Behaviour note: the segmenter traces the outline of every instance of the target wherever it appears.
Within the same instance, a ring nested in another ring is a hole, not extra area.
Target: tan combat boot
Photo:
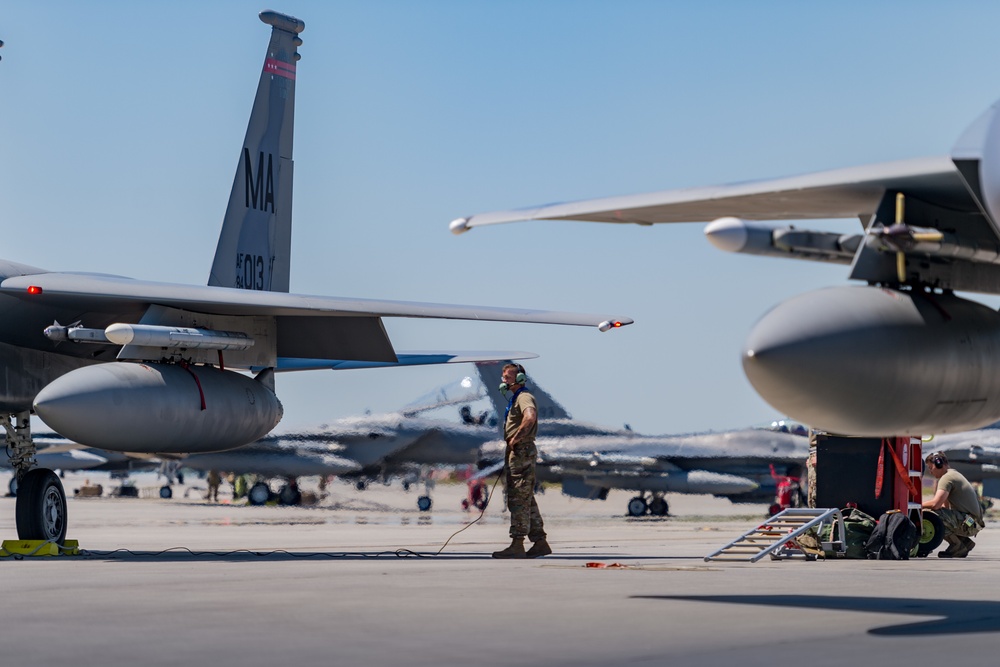
[[[513,538],[511,544],[506,548],[500,551],[493,552],[491,557],[501,559],[522,559],[526,557],[525,550],[523,544],[523,538]]]
[[[528,558],[536,558],[545,556],[551,554],[552,550],[544,537],[534,542],[531,548],[527,551],[526,556]]]

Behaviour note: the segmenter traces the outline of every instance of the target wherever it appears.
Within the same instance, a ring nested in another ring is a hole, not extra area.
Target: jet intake
[[[866,287],[834,287],[804,294],[783,302],[766,314],[753,328],[743,351],[743,366],[748,379],[760,395],[777,410],[816,429],[843,435],[873,437],[935,434],[976,429],[1000,420],[1000,314],[984,305],[948,294]]]
[[[185,453],[218,451],[239,447],[259,439],[273,429],[282,417],[283,409],[275,394],[259,382],[241,374],[208,366],[183,366],[173,364],[113,362],[83,367],[63,375],[42,389],[35,398],[34,410],[46,424],[61,435],[80,444],[108,450],[150,453]]]
[[[829,232],[802,230],[790,226],[778,227],[754,221],[748,221],[733,217],[724,217],[716,220],[706,226],[704,232],[709,241],[718,248],[727,252],[792,258],[849,265],[863,238],[861,234],[845,235]]]

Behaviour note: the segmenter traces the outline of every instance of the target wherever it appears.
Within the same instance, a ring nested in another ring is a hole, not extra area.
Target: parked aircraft
[[[576,497],[604,499],[612,488],[640,491],[628,504],[628,514],[635,516],[651,513],[665,516],[669,509],[664,493],[710,494],[739,502],[772,502],[779,482],[771,468],[780,476],[801,477],[808,453],[806,431],[791,431],[787,428],[738,430],[684,435],[640,435],[629,429],[611,429],[576,420],[528,374],[528,389],[536,398],[539,421],[537,441],[538,455],[537,478],[541,481],[560,482],[564,494]],[[476,367],[498,414],[505,414],[507,403],[498,390],[503,362],[477,362]],[[492,455],[502,459],[502,441]]]
[[[483,444],[498,438],[497,428],[476,423],[448,421],[424,417],[421,413],[445,406],[477,400],[482,396],[480,384],[465,378],[459,382],[440,388],[409,404],[398,412],[340,419],[313,428],[278,434],[271,434],[247,446],[223,452],[192,454],[182,460],[181,465],[197,470],[220,470],[282,478],[335,475],[357,479],[358,489],[364,489],[371,480],[411,474],[419,468],[427,466],[465,466],[478,463]],[[257,482],[248,493],[251,504],[263,504],[272,494],[267,482]],[[431,509],[432,501],[428,487],[417,499],[417,506],[422,512]],[[281,498],[290,487],[286,484],[278,494]],[[417,482],[426,481],[417,474]]]
[[[0,262],[0,351],[0,405],[11,461],[20,481],[15,520],[20,539],[64,540],[67,526],[65,491],[51,470],[33,466],[36,449],[29,432],[32,408],[47,425],[70,440],[106,450],[152,453],[183,453],[234,448],[261,438],[279,422],[283,410],[274,392],[274,371],[442,363],[504,357],[493,353],[397,353],[383,328],[382,317],[408,317],[544,323],[594,326],[603,331],[631,323],[627,318],[533,310],[313,296],[289,293],[294,92],[303,21],[267,10],[259,15],[272,31],[207,286],[158,283],[107,275],[53,272],[8,261]],[[257,372],[253,379],[235,370]]]
[[[792,298],[771,310],[755,325],[743,349],[743,369],[758,393],[780,412],[820,430],[847,435],[879,436],[958,432],[981,427],[1000,418],[1000,314],[982,304],[956,296],[953,291],[1000,293],[1000,104],[993,105],[963,133],[948,156],[870,165],[770,180],[572,202],[473,215],[454,220],[449,228],[457,234],[478,226],[525,220],[566,220],[638,224],[710,221],[704,232],[713,244],[726,251],[851,265],[850,278],[868,285],[824,289]],[[861,219],[862,233],[842,234],[762,222],[834,218]]]

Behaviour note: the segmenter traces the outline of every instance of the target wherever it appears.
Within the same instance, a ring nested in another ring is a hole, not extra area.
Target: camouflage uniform
[[[939,489],[943,489],[949,493],[948,499],[950,508],[942,508],[934,511],[941,518],[946,535],[956,535],[962,537],[975,537],[983,526],[982,510],[977,494],[971,484],[957,471],[949,469],[936,483],[935,492]]]
[[[537,450],[534,441],[537,431],[537,423],[535,428],[523,439],[514,446],[507,445],[505,457],[507,465],[506,472],[507,503],[511,518],[510,535],[512,539],[528,537],[532,543],[547,537],[534,495]],[[504,431],[505,438],[508,442],[521,425],[524,410],[530,408],[537,410],[535,398],[525,390],[521,388],[514,399],[507,416]]]

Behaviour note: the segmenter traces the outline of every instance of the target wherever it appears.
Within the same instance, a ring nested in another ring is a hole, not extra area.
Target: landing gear
[[[654,492],[651,498],[647,499],[645,492],[641,492],[640,495],[633,498],[628,502],[627,509],[628,515],[634,517],[641,517],[648,513],[654,516],[667,516],[669,511],[669,506],[662,492]]]
[[[652,515],[657,516],[667,516],[669,511],[669,506],[663,495],[654,495],[653,499],[649,503],[649,510]]]
[[[271,492],[270,487],[264,482],[256,482],[250,489],[247,495],[249,504],[259,506],[264,505],[270,500]]]
[[[645,515],[649,508],[646,499],[642,496],[637,496],[628,501],[627,509],[629,516],[638,517]]]
[[[297,483],[291,481],[283,485],[278,494],[278,502],[283,505],[296,506],[301,504],[302,500],[302,495],[298,488]]]
[[[65,492],[57,475],[50,470],[38,468],[26,472],[20,480],[16,504],[16,523],[19,540],[45,540],[61,544],[65,541],[67,529],[67,508]]]
[[[24,411],[17,413],[0,415],[0,425],[5,430],[8,455],[15,474],[10,485],[16,496],[15,513],[18,538],[22,540],[50,540],[62,545],[66,537],[68,516],[65,492],[57,475],[49,469],[34,468],[36,450],[30,434],[30,412]]]

